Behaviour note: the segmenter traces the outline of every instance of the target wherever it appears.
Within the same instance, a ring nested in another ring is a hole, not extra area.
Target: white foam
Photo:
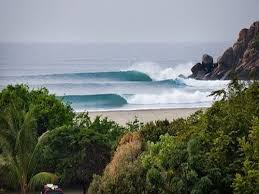
[[[173,90],[173,91],[160,94],[137,94],[132,96],[126,97],[128,103],[131,104],[145,105],[156,104],[177,104],[196,103],[207,102],[211,102],[213,101],[213,97],[209,97],[210,92],[204,92],[198,91],[190,92],[177,90]]]
[[[194,87],[198,90],[207,90],[211,91],[220,89],[224,88],[228,85],[229,81],[223,80],[205,80],[185,79],[179,78],[180,73],[181,74],[187,77],[192,74],[191,73],[191,68],[194,64],[190,62],[183,64],[178,64],[171,67],[163,68],[157,63],[151,62],[140,62],[134,64],[127,69],[128,70],[133,70],[142,72],[149,75],[153,80],[158,80],[177,79],[175,78],[181,79],[185,84],[189,86]]]
[[[163,69],[158,63],[150,62],[138,62],[140,63],[135,63],[126,70],[133,70],[142,72],[147,74],[154,80],[161,80],[174,79],[178,77],[181,74],[185,76],[187,76],[191,74],[191,70],[190,70],[193,65],[193,63],[191,62],[183,64],[178,64],[171,67],[168,67]]]
[[[195,87],[197,90],[202,89],[212,90],[216,90],[224,88],[226,88],[229,83],[229,80],[203,80],[187,79],[183,79],[184,83],[189,86]]]

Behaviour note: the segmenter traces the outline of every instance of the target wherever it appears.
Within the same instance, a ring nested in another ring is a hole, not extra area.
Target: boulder
[[[192,73],[195,74],[198,70],[202,68],[203,65],[200,63],[198,63],[194,65],[191,69]]]
[[[206,65],[211,64],[213,64],[213,57],[207,54],[204,54],[202,58],[202,64]]]
[[[204,65],[200,63],[198,63],[192,67],[191,70],[193,74],[194,79],[197,75],[198,73],[198,72],[204,69]]]

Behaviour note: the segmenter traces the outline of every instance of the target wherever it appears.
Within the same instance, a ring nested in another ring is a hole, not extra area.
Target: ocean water
[[[228,81],[201,81],[179,77],[180,74],[187,76],[191,74],[191,68],[196,62],[200,62],[203,54],[207,53],[213,56],[215,61],[230,43],[146,43],[131,43],[125,44],[113,43],[99,44],[101,43],[76,44],[66,43],[62,44],[46,43],[0,43],[0,91],[8,84],[26,83],[32,88],[37,88],[46,87],[59,98],[68,103],[77,111],[90,111],[150,109],[165,108],[182,108],[210,106],[214,99],[208,96],[212,91],[226,87]]]

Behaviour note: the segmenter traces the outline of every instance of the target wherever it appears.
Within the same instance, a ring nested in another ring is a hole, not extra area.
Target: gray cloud
[[[14,41],[31,42],[35,41],[88,42],[140,42],[138,41],[153,42],[160,41],[164,42],[187,41],[233,41],[241,28],[247,27],[254,21],[259,19],[259,0],[90,0],[0,0],[0,41]]]

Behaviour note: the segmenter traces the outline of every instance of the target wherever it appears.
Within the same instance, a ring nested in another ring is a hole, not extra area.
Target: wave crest
[[[131,105],[155,105],[182,104],[186,104],[211,103],[213,100],[212,96],[208,98],[209,92],[200,92],[202,91],[189,92],[177,90],[172,90],[174,91],[160,94],[127,94],[123,95],[115,94],[108,94],[86,95],[69,95],[60,97],[63,101],[72,103],[72,105],[75,109],[80,108],[90,109],[88,108],[99,108],[103,107],[116,108],[122,107],[128,104]]]
[[[175,91],[158,94],[138,94],[130,96],[126,98],[128,103],[131,104],[145,105],[158,104],[180,104],[197,103],[212,102],[213,98],[207,96],[211,93],[207,92],[196,91],[194,92],[188,92],[184,91],[174,90]]]
[[[124,105],[127,104],[127,100],[121,96],[116,94],[99,94],[95,95],[70,95],[59,97],[60,98],[64,101],[67,102],[72,103],[72,106],[77,107],[77,106],[86,108],[93,107],[119,107]]]
[[[152,80],[149,75],[146,74],[142,72],[136,71],[132,70],[134,71],[127,71],[109,72],[102,72],[78,73],[60,74],[46,75],[45,77],[61,78],[78,79],[102,79],[106,80],[123,81],[152,81]]]
[[[191,68],[193,65],[193,63],[191,62],[183,64],[178,64],[171,67],[163,68],[158,64],[153,62],[139,62],[141,63],[136,63],[127,69],[129,71],[139,71],[144,73],[148,75],[154,80],[164,80],[175,79],[179,77],[179,75],[183,75],[187,77],[187,76],[191,74]]]

